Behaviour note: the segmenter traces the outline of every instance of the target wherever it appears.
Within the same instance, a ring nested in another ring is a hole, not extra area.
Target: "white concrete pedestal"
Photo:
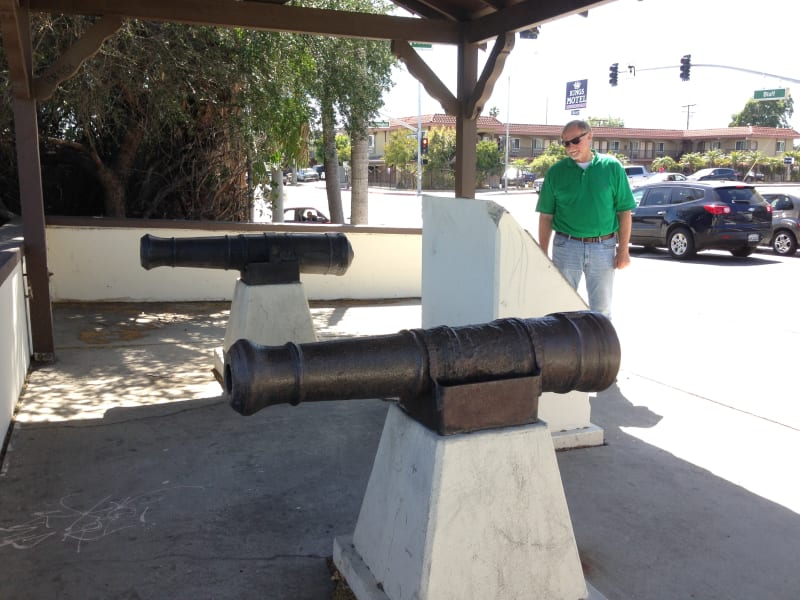
[[[443,437],[425,428],[393,404],[388,414],[353,537],[334,540],[334,562],[359,600],[382,598],[392,600],[446,600],[535,598],[539,600],[575,600],[588,597],[550,433],[544,423]]]
[[[300,343],[316,341],[312,319],[302,283],[249,285],[237,279],[223,345],[214,352],[214,369],[218,377],[222,376],[224,365],[224,352],[239,339],[244,338],[263,345],[282,345],[289,341]]]
[[[425,196],[423,200],[422,329],[443,325],[456,326],[490,322],[496,319],[512,317],[527,318],[544,316],[551,313],[585,310],[589,307],[568,283],[529,232],[525,231],[505,208],[489,200]],[[573,391],[565,394],[545,392],[538,399],[539,417],[548,424],[557,449],[603,445],[604,430],[591,423],[591,407],[588,392]]]

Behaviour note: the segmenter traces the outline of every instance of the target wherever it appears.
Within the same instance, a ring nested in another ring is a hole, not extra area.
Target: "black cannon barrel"
[[[314,401],[399,397],[401,405],[425,400],[435,402],[435,387],[534,376],[540,378],[541,392],[596,391],[605,389],[613,383],[619,369],[621,352],[618,337],[609,319],[596,312],[580,311],[569,313],[557,313],[540,318],[526,319],[508,318],[481,325],[405,330],[395,334],[277,346],[262,346],[241,338],[230,347],[225,358],[224,387],[232,407],[241,414],[250,415],[270,405]]]
[[[161,238],[146,234],[140,239],[140,259],[142,267],[148,270],[160,266],[246,270],[250,265],[261,264],[298,263],[300,273],[343,275],[348,270],[353,258],[353,249],[344,233],[291,233],[287,232],[180,238]]]

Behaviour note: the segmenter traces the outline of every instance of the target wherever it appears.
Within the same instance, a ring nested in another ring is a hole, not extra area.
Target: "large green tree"
[[[312,36],[154,23],[126,20],[120,30],[106,41],[96,56],[84,63],[73,78],[61,84],[52,98],[40,104],[40,125],[44,147],[43,154],[46,202],[66,195],[60,185],[83,189],[83,194],[73,193],[74,201],[81,202],[95,189],[99,204],[87,213],[75,208],[74,213],[126,216],[233,219],[249,219],[253,188],[260,183],[281,191],[281,166],[307,161],[309,127],[322,104],[316,83],[321,73],[328,72],[326,79],[340,84],[330,106],[354,123],[373,111],[374,102],[357,102],[344,86],[356,80],[348,73],[335,71],[352,63],[352,54],[342,55],[332,43],[328,63],[319,64],[306,41]],[[33,17],[34,61],[38,72],[49,65],[84,32],[93,19],[42,15]],[[17,197],[11,104],[4,102],[0,115],[0,183],[4,197]],[[380,98],[388,83],[361,78],[360,87],[378,86],[362,94]],[[0,85],[8,98],[10,85],[4,70]],[[280,221],[281,206],[272,211]]]
[[[752,99],[748,99],[742,111],[731,116],[732,120],[729,126],[748,126],[746,125],[769,127],[782,127],[786,128],[790,127],[789,121],[793,113],[793,99],[790,97],[783,100],[759,101]]]
[[[384,161],[388,168],[396,168],[398,186],[403,188],[414,187],[413,181],[417,171],[417,164],[416,160],[417,152],[417,141],[413,134],[407,129],[398,129],[391,132],[384,153]]]
[[[497,176],[501,174],[503,169],[503,162],[500,151],[495,141],[491,140],[482,140],[477,143],[476,150],[476,170],[477,180],[476,185],[480,187],[485,186],[490,176]]]
[[[548,146],[545,150],[545,152],[533,160],[531,164],[532,169],[539,177],[543,177],[552,165],[567,156],[566,150],[561,144],[553,143]]]
[[[327,193],[331,220],[336,223],[344,223],[339,178],[331,175],[337,173],[339,161],[335,145],[336,131],[339,125],[348,133],[351,143],[351,223],[364,224],[368,219],[368,126],[382,106],[383,93],[391,87],[391,69],[395,62],[388,42],[363,39],[307,36],[306,42],[315,63],[316,76],[310,80],[312,94],[319,105]],[[393,5],[383,0],[314,0],[312,4],[318,8],[332,8],[380,14],[387,14]]]

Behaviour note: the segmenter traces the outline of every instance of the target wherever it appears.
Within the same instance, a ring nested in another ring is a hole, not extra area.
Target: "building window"
[[[510,149],[513,151],[519,151],[520,147],[520,139],[518,138],[511,138],[511,144]]]
[[[368,137],[368,147],[371,151],[375,149],[375,135],[371,133]]]
[[[656,151],[662,153],[665,151],[665,145],[663,142],[659,142],[657,143],[656,144]]]
[[[776,143],[775,151],[778,152],[784,152],[785,150],[785,140],[777,140]]]
[[[745,140],[737,140],[735,143],[735,150],[740,151],[744,151],[749,149],[749,145],[747,141]]]
[[[721,148],[721,142],[719,141],[713,141],[715,142],[710,142],[709,147],[710,150],[720,150]]]
[[[630,158],[634,159],[639,158],[639,142],[637,141],[633,141],[631,142],[630,153]]]
[[[538,150],[545,148],[544,144],[544,140],[540,138],[536,138],[534,141],[534,148]]]
[[[620,145],[621,147],[620,141],[617,140],[609,142],[609,150],[615,153],[619,153],[620,151]]]
[[[597,151],[601,153],[608,153],[608,140],[593,140],[593,148]]]

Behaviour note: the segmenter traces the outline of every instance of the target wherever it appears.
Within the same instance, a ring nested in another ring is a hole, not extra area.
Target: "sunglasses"
[[[584,132],[578,136],[569,140],[562,140],[561,142],[564,147],[568,147],[571,145],[575,145],[579,144],[582,138],[587,135],[588,131]]]

